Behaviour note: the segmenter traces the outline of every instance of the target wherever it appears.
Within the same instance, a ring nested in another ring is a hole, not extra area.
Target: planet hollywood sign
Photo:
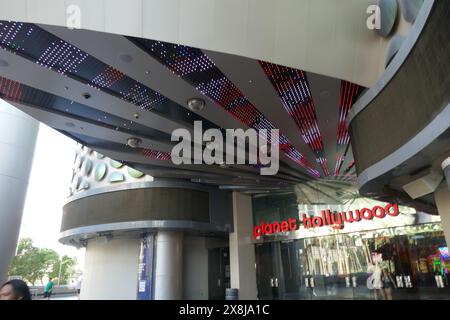
[[[293,232],[299,229],[302,224],[306,230],[307,229],[329,226],[334,229],[342,229],[345,227],[345,223],[356,223],[365,220],[372,220],[375,218],[383,219],[387,216],[399,216],[399,209],[397,204],[388,204],[385,206],[375,206],[372,208],[365,208],[341,212],[332,212],[329,210],[321,210],[321,216],[308,217],[305,213],[302,215],[302,219],[289,218],[286,220],[278,222],[268,223],[261,221],[259,225],[254,226],[253,233],[254,239],[256,239],[263,235],[269,235],[287,232]]]

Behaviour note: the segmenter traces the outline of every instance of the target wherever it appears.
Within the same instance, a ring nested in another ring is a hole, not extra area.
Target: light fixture
[[[138,119],[140,116],[140,114],[136,112],[137,113],[133,113],[135,114],[133,115],[135,119]]]
[[[140,143],[141,145],[142,140],[138,138],[134,137],[132,137],[127,139],[127,145],[131,147],[131,148],[135,148],[139,147]]]
[[[198,111],[196,112],[203,110],[204,106],[205,106],[205,102],[203,99],[197,98],[192,98],[187,101],[187,106],[193,111]]]
[[[87,93],[83,93],[82,96],[86,99],[90,99],[91,98],[91,94],[86,92]]]

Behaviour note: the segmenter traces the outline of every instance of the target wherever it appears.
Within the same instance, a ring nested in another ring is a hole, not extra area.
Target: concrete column
[[[442,168],[444,172],[447,181],[444,180],[435,192],[435,199],[438,210],[441,220],[447,244],[450,244],[450,157],[442,163]]]
[[[0,283],[7,279],[7,272],[16,249],[28,184],[34,153],[37,135],[39,126],[39,122],[4,101],[0,99],[0,207]]]
[[[233,196],[233,210],[234,232],[230,233],[229,238],[231,287],[239,289],[239,299],[244,300],[257,300],[257,295],[256,273],[255,262],[255,250],[252,241],[253,220],[252,209],[252,201],[251,197],[234,191]]]
[[[83,300],[135,300],[137,296],[138,284],[137,277],[138,273],[139,251],[140,238],[116,238],[108,239],[104,237],[89,240],[86,250],[80,298]]]
[[[155,300],[178,300],[182,299],[183,291],[182,285],[183,261],[183,233],[175,231],[160,231],[157,233],[156,248],[155,281],[155,288],[154,294]]]

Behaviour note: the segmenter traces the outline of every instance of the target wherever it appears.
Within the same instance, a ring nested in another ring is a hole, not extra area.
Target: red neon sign
[[[267,223],[261,221],[259,225],[255,226],[253,232],[254,238],[256,239],[262,235],[269,235],[282,232],[297,231],[301,224],[307,229],[328,226],[330,226],[334,229],[343,229],[345,224],[348,223],[358,222],[362,220],[371,220],[374,218],[384,218],[387,216],[399,216],[399,209],[397,204],[388,204],[384,207],[380,206],[374,206],[372,209],[366,208],[341,212],[332,212],[329,210],[322,210],[321,216],[308,217],[306,214],[302,214],[302,219],[296,219],[290,218],[287,220],[279,222]]]

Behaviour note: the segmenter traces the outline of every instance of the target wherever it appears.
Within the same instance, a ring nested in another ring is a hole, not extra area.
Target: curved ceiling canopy
[[[356,83],[368,87],[372,85],[382,73],[383,55],[387,44],[379,40],[374,31],[366,27],[368,17],[367,8],[377,2],[370,0],[348,1],[324,0],[298,0],[264,1],[242,0],[238,1],[222,0],[195,1],[191,0],[134,0],[130,1],[106,0],[91,1],[79,0],[66,1],[54,0],[39,1],[17,0],[0,0],[0,20],[44,24],[117,34],[147,39],[151,39],[261,60]],[[407,0],[415,4],[406,8],[414,14],[418,7],[415,0]],[[121,57],[123,61],[132,61],[132,57],[124,53]],[[390,5],[396,1],[389,0]]]
[[[146,39],[16,22],[0,21],[0,47],[4,49],[0,69],[0,97],[11,102],[18,108],[96,151],[148,174],[158,177],[174,177],[226,187],[261,191],[314,181],[316,188],[340,181],[336,186],[350,187],[356,178],[345,118],[363,88],[355,84],[272,63],[219,53],[213,53],[196,48]],[[170,151],[174,144],[170,137],[174,128],[185,128],[192,132],[194,121],[202,121],[203,129],[216,128],[223,131],[228,128],[280,129],[280,170],[276,176],[259,176],[259,165],[174,165],[170,158]],[[190,110],[186,102],[195,96],[206,102],[203,108]],[[135,137],[142,142],[134,148],[127,145],[128,137]],[[104,177],[102,168],[94,168],[97,179]]]

